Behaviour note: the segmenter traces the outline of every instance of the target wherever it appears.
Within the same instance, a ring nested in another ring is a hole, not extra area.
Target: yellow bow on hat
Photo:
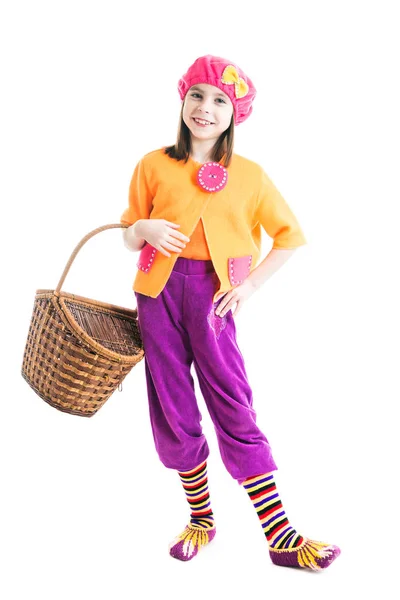
[[[245,81],[239,75],[236,68],[232,65],[228,65],[224,70],[221,80],[223,84],[224,83],[230,85],[235,85],[235,94],[236,98],[241,98],[247,95],[249,87]]]

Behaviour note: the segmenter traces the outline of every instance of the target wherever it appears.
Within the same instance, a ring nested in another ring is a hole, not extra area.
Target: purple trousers
[[[235,322],[230,310],[223,318],[214,314],[221,298],[213,305],[213,297],[219,282],[211,260],[197,260],[178,257],[167,283],[158,297],[154,298],[135,292],[137,302],[138,322],[145,353],[145,369],[150,419],[156,450],[161,461],[166,467],[181,471],[189,471],[208,458],[209,448],[201,426],[202,417],[198,407],[194,389],[194,383],[190,370],[193,363],[203,397],[213,423],[222,460],[228,472],[240,484],[247,478],[277,469],[268,440],[257,426],[251,388],[248,381],[243,357],[237,344]]]

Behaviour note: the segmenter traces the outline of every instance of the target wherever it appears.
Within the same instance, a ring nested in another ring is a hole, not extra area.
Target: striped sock
[[[207,462],[205,461],[192,470],[187,472],[178,472],[180,478],[186,495],[187,500],[191,509],[191,514],[190,523],[195,527],[210,529],[214,527],[214,518],[211,506],[208,488],[207,466]]]
[[[247,478],[242,484],[249,496],[256,510],[269,546],[269,553],[273,563],[282,566],[306,567],[315,570],[320,570],[329,566],[340,553],[340,549],[334,545],[318,542],[302,536],[290,525],[284,510],[275,484],[273,472]]]
[[[200,548],[210,542],[214,538],[216,531],[213,513],[211,506],[208,489],[207,466],[207,462],[203,461],[200,465],[189,471],[178,471],[186,496],[188,502],[191,509],[190,522],[185,528],[182,533],[173,540],[169,547],[171,556],[178,559],[187,561],[195,557]]]

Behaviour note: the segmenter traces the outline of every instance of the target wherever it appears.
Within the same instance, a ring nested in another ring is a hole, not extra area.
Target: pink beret
[[[256,94],[256,90],[250,78],[236,65],[232,62],[223,58],[210,55],[206,55],[197,59],[189,68],[185,75],[182,76],[178,83],[178,89],[181,100],[184,100],[187,92],[192,86],[198,83],[204,83],[216,86],[229,96],[232,102],[234,110],[234,121],[236,126],[249,117],[253,109],[252,104]]]

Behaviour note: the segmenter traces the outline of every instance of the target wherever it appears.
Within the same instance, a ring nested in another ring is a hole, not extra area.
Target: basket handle
[[[56,288],[54,291],[54,294],[59,295],[59,293],[67,275],[72,264],[75,258],[79,251],[82,247],[90,238],[104,230],[115,228],[126,228],[130,225],[121,223],[119,224],[111,224],[102,226],[95,229],[90,232],[81,240],[73,251],[67,263]]]

